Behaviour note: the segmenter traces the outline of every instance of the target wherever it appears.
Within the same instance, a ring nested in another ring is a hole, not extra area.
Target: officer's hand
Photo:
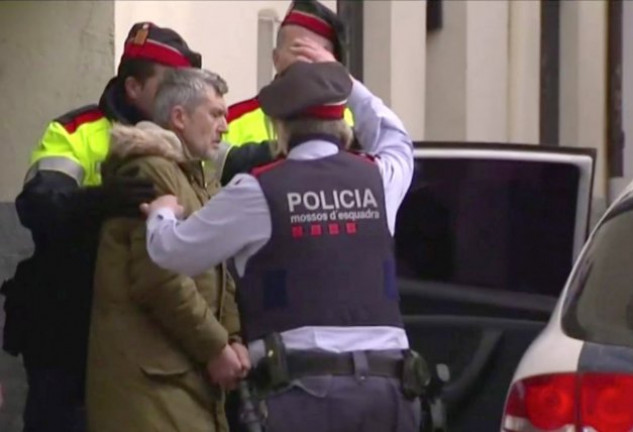
[[[327,49],[316,42],[308,38],[299,38],[294,41],[290,48],[291,52],[298,58],[307,59],[312,62],[335,62],[337,61],[332,52],[328,51]]]
[[[141,203],[153,201],[157,194],[151,181],[130,176],[121,175],[112,177],[98,187],[100,196],[102,200],[101,204],[104,210],[104,214],[109,217],[137,217],[142,216],[138,209]]]
[[[140,204],[140,211],[147,216],[158,209],[165,208],[171,209],[176,217],[181,218],[184,213],[184,208],[179,203],[177,198],[173,195],[164,195],[157,198],[148,204],[147,202]]]
[[[222,351],[207,364],[207,369],[211,382],[218,385],[226,390],[232,390],[236,388],[242,375],[242,365],[237,354],[231,346],[227,344]]]
[[[235,352],[241,364],[241,374],[240,378],[245,378],[250,370],[251,368],[250,355],[249,357],[248,349],[242,344],[238,342],[232,342],[231,346]]]

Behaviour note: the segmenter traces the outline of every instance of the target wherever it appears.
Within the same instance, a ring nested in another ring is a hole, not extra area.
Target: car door
[[[449,431],[499,431],[505,396],[514,371],[526,348],[546,324],[573,264],[587,236],[589,225],[595,153],[589,149],[500,144],[428,143],[416,143],[414,179],[398,214],[395,237],[401,305],[411,345],[432,363],[448,365],[450,377],[442,392],[447,408]]]

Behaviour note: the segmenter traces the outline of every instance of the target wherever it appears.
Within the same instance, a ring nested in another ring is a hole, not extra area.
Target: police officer
[[[317,60],[313,58],[308,58],[293,49],[294,42],[300,38],[306,38],[321,46],[334,55],[337,61],[343,62],[345,55],[345,26],[333,11],[315,0],[293,0],[286,15],[281,23],[277,38],[277,43],[273,53],[273,62],[277,73],[283,72],[289,65],[298,60]],[[271,125],[261,107],[257,97],[233,104],[229,108],[227,118],[229,125],[225,140],[233,146],[241,146],[248,143],[257,143],[272,140],[274,136]],[[347,109],[345,116],[349,123],[352,124],[352,113]]]
[[[403,326],[399,309],[392,241],[397,210],[410,184],[413,170],[412,142],[398,117],[359,82],[351,79],[346,69],[337,62],[317,63],[295,62],[259,93],[258,99],[264,112],[271,117],[278,137],[276,152],[285,157],[235,178],[198,212],[181,222],[182,209],[173,196],[164,196],[142,207],[148,216],[148,254],[160,266],[192,276],[232,256],[238,278],[238,295],[244,335],[255,369],[255,391],[266,400],[265,423],[272,431],[418,431],[420,418],[418,374]],[[355,134],[369,157],[344,151],[352,140],[352,131],[343,118],[346,103],[352,109],[356,123]]]
[[[281,73],[292,63],[299,60],[312,62],[343,61],[346,56],[346,32],[345,25],[334,12],[316,0],[293,0],[280,26],[277,37],[277,44],[273,52],[273,63],[277,72]],[[257,97],[230,105],[227,116],[228,130],[218,152],[218,157],[221,161],[215,172],[221,185],[226,185],[235,173],[248,172],[252,167],[270,162],[273,158],[270,153],[268,143],[276,138],[270,120],[261,108]],[[350,110],[346,108],[344,116],[349,125],[353,127],[353,116]],[[314,46],[320,49],[306,49],[307,46]]]
[[[23,190],[16,200],[17,211],[23,225],[30,229],[36,247],[32,258],[18,266],[12,289],[7,294],[7,332],[5,349],[14,354],[22,353],[29,386],[24,416],[25,432],[68,432],[83,430],[83,398],[86,349],[96,248],[100,224],[108,216],[137,216],[139,203],[155,196],[152,183],[120,177],[101,185],[100,165],[108,153],[110,128],[114,122],[133,124],[150,117],[156,89],[166,69],[176,67],[201,67],[201,55],[189,49],[186,43],[175,31],[145,22],[135,24],[128,33],[117,75],[107,85],[97,105],[89,105],[63,115],[49,123],[37,148],[33,151]]]

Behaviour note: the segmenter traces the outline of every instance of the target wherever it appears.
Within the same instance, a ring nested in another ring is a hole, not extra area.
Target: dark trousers
[[[23,417],[24,423],[24,432],[85,432],[84,387],[83,374],[71,372],[56,368],[27,366],[28,393]]]
[[[375,377],[336,376],[338,377],[316,377],[303,379],[289,389],[266,398],[268,416],[267,420],[268,432],[292,432],[296,431],[315,432],[419,432],[421,424],[421,410],[419,400],[412,401],[405,398],[401,391],[400,381],[394,379]]]
[[[247,428],[244,426],[240,420],[240,412],[242,403],[239,397],[239,393],[237,391],[233,391],[226,394],[225,403],[225,412],[227,419],[228,424],[230,432],[247,432]]]

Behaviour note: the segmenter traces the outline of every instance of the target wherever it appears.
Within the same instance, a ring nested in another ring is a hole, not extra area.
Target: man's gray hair
[[[226,81],[219,75],[215,73],[204,69],[190,68],[179,68],[166,71],[165,75],[157,90],[154,105],[154,122],[163,127],[168,127],[170,122],[171,112],[174,107],[179,105],[184,107],[188,112],[192,112],[206,97],[207,91],[209,86],[213,88],[218,95],[223,96],[228,92],[228,87]]]
[[[339,139],[344,148],[347,149],[351,146],[354,136],[353,131],[346,120],[325,120],[313,118],[300,118],[292,120],[272,120],[273,129],[276,135],[276,139],[269,142],[271,153],[275,156],[281,156],[286,155],[289,151],[289,141],[293,136],[308,135],[319,135],[323,134],[332,136]]]

